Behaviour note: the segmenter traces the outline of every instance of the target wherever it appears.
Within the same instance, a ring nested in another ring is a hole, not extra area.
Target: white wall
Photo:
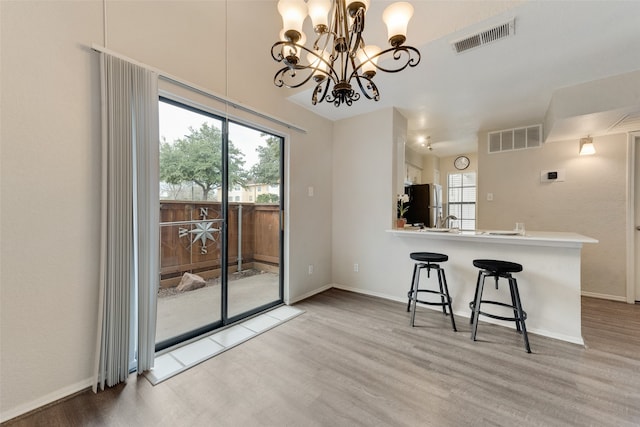
[[[386,243],[390,237],[384,230],[392,227],[396,212],[394,172],[396,145],[405,136],[400,133],[394,133],[394,122],[402,122],[398,125],[406,134],[406,121],[394,109],[384,109],[379,111],[335,122],[334,127],[333,172],[333,206],[332,251],[333,281],[340,286],[365,290],[372,293],[388,293],[382,272],[386,263]],[[357,262],[360,272],[354,272],[354,266]]]
[[[254,1],[232,2],[180,1],[155,2],[117,1],[107,2],[107,41],[103,37],[103,9],[100,1],[0,1],[2,126],[0,255],[1,259],[0,417],[2,421],[89,386],[93,368],[97,314],[100,163],[100,115],[98,54],[87,48],[94,42],[196,84],[307,128],[308,134],[288,130],[288,244],[289,262],[285,276],[289,285],[288,299],[296,300],[331,283],[331,229],[332,123],[286,101],[287,90],[275,88],[272,81],[277,65],[270,58],[269,49],[279,29],[265,27],[262,22],[276,22],[277,18],[254,21],[249,32],[239,16],[250,14],[256,16],[278,15],[273,2]],[[244,62],[254,41],[264,56],[254,55],[248,63]],[[227,21],[236,23],[229,25],[229,62],[223,44]],[[307,274],[307,264],[315,264],[313,277]],[[309,185],[315,189],[313,198],[306,196]]]
[[[405,162],[417,167],[422,168],[422,155],[408,147],[406,147],[405,150]]]
[[[426,183],[443,184],[443,180],[447,178],[440,173],[440,158],[434,155],[427,154],[422,156],[422,169],[423,167],[422,183]]]
[[[101,38],[101,5],[95,2],[2,2],[1,30],[2,78],[2,154],[1,283],[1,315],[0,412],[3,418],[88,386],[94,357],[97,302],[100,169],[99,72],[95,55],[83,46]]]
[[[480,135],[478,157],[479,170],[478,201],[478,229],[513,229],[515,222],[524,222],[527,230],[576,232],[599,240],[599,244],[588,244],[583,247],[582,278],[582,291],[588,293],[623,300],[626,294],[625,276],[626,272],[625,260],[626,176],[626,147],[627,137],[623,134],[594,138],[597,153],[592,156],[578,156],[579,140],[547,143],[540,148],[489,154],[487,148],[487,133]],[[562,169],[566,174],[566,182],[540,183],[540,171]],[[486,193],[493,193],[493,202],[487,201]]]

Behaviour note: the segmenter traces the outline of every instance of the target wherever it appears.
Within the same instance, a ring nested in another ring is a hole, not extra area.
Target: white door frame
[[[635,174],[640,172],[640,170],[636,171],[635,156],[636,140],[640,140],[640,131],[636,132],[631,132],[628,134],[627,155],[628,162],[627,169],[627,237],[627,278],[626,301],[631,304],[635,303],[636,299],[640,300],[640,295],[636,295],[635,282],[636,273],[635,258],[635,235],[637,232],[635,229],[635,196],[636,192],[635,185]]]

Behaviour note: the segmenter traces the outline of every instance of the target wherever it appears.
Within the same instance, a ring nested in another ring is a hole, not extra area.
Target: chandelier
[[[374,45],[366,45],[363,36],[365,25],[365,16],[370,0],[307,0],[279,0],[278,10],[283,20],[283,28],[280,34],[280,40],[272,46],[271,53],[274,60],[285,65],[274,75],[274,84],[279,87],[297,88],[312,80],[316,85],[312,95],[312,105],[326,101],[338,107],[342,104],[350,106],[361,97],[360,92],[367,98],[378,101],[380,97],[378,89],[373,79],[377,71],[392,73],[401,71],[408,67],[415,67],[420,61],[420,53],[416,48],[404,45],[409,20],[413,14],[413,7],[407,2],[393,3],[384,10],[382,17],[387,27],[388,40],[391,47],[384,50]],[[317,36],[311,48],[305,47],[306,39],[301,27],[308,13]],[[378,59],[384,56],[391,57],[394,61],[389,69],[378,65]]]

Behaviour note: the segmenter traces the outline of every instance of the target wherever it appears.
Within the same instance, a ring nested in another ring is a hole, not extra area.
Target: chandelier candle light
[[[286,65],[275,73],[274,84],[279,87],[297,88],[312,80],[316,85],[312,98],[312,105],[325,101],[332,103],[337,107],[344,103],[349,106],[361,96],[354,88],[355,84],[366,98],[378,101],[380,96],[373,79],[377,71],[393,73],[401,71],[408,67],[415,67],[420,61],[420,53],[416,48],[405,45],[408,22],[413,14],[413,6],[406,2],[393,3],[384,10],[382,17],[387,27],[390,47],[384,50],[376,46],[366,45],[363,36],[365,25],[365,16],[370,0],[307,0],[279,0],[278,10],[282,17],[283,25],[279,41],[272,46],[271,53],[274,60]],[[308,13],[311,19],[317,37],[311,48],[305,47],[306,37],[302,30],[303,23]],[[395,67],[385,68],[378,64],[378,58],[391,53]]]

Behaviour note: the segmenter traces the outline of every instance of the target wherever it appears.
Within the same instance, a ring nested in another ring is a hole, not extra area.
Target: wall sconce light
[[[581,138],[580,141],[580,149],[579,154],[582,155],[592,155],[596,153],[595,148],[591,137],[587,137],[585,138]]]

